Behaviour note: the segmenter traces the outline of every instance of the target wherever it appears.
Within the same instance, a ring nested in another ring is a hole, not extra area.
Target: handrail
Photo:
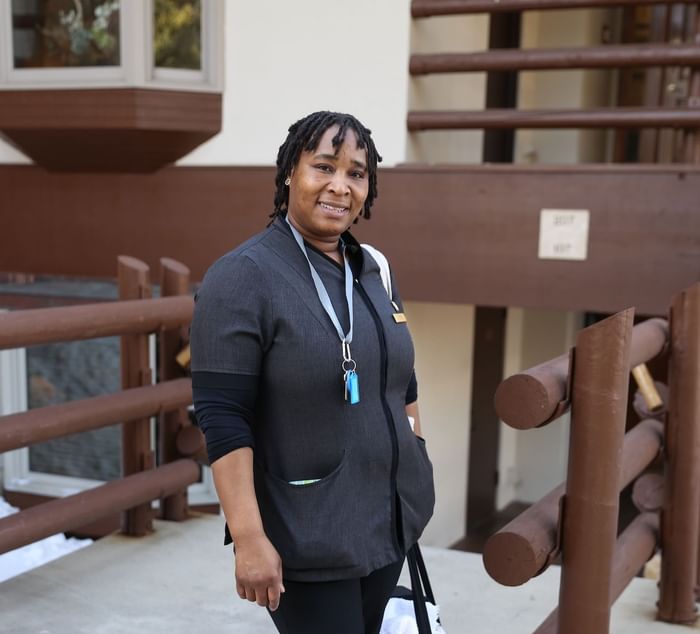
[[[617,539],[612,565],[610,602],[611,606],[622,593],[645,563],[654,555],[659,539],[659,517],[657,513],[640,513],[630,524]],[[555,608],[533,634],[558,634],[558,608]]]
[[[510,12],[529,10],[551,10],[639,5],[662,4],[668,5],[675,4],[692,4],[698,0],[413,0],[411,6],[411,14],[413,18],[425,18],[434,16],[485,13]]]
[[[111,394],[92,397],[61,404],[47,406],[5,416],[0,419],[0,453],[80,432],[97,429],[118,423],[149,417],[189,405],[192,401],[191,380],[186,377],[149,386],[134,388]]]
[[[700,65],[700,47],[691,45],[661,45],[657,44],[643,45],[610,45],[586,48],[518,49],[495,49],[481,52],[461,53],[412,54],[410,58],[409,67],[410,74],[414,76],[439,73],[479,72],[498,71],[564,69],[585,68],[616,68],[642,66],[675,66]]]
[[[0,350],[66,341],[73,341],[120,335],[155,332],[163,328],[173,328],[188,324],[191,320],[193,309],[193,299],[187,295],[154,299],[143,299],[17,311],[0,314]]]
[[[409,111],[407,118],[407,129],[413,132],[432,130],[479,129],[521,129],[616,128],[690,128],[700,126],[700,108],[654,108],[630,107],[624,108],[571,109],[548,110],[542,109],[525,110],[511,109],[469,110],[419,110]]]
[[[11,312],[0,315],[0,349],[113,336],[120,336],[121,391],[0,417],[0,453],[60,437],[122,423],[122,478],[76,495],[42,504],[0,521],[0,552],[19,547],[58,532],[76,529],[107,515],[123,511],[121,519],[122,532],[131,535],[148,535],[152,530],[152,501],[160,498],[162,518],[183,521],[187,516],[186,486],[199,480],[199,467],[193,459],[182,459],[176,448],[177,431],[187,416],[185,409],[192,401],[191,380],[171,370],[175,353],[182,344],[183,328],[191,322],[193,310],[186,267],[175,260],[162,259],[161,299],[153,299],[148,264],[129,256],[119,256],[118,261],[119,301]],[[159,333],[159,383],[153,386],[148,347],[149,334]],[[164,466],[153,469],[157,459],[151,443],[151,417],[161,415],[159,460]]]
[[[696,590],[700,526],[698,511],[698,500],[700,496],[700,402],[697,397],[700,381],[700,284],[696,284],[676,295],[671,306],[671,326],[669,365],[669,394],[665,433],[667,460],[664,470],[665,487],[661,529],[663,558],[659,586],[658,619],[674,623],[693,623],[696,619]]]
[[[494,398],[495,408],[500,418],[508,425],[518,429],[527,429],[544,425],[554,420],[566,412],[569,407],[567,388],[569,369],[569,355],[565,354],[554,359],[506,378],[498,387]],[[640,323],[633,328],[631,350],[631,368],[646,362],[661,354],[668,342],[668,323],[665,319],[655,318]]]
[[[514,519],[510,523],[490,537],[485,546],[483,556],[485,568],[492,578],[503,585],[518,586],[544,571],[558,555],[560,546],[558,537],[560,501],[565,492],[565,482],[557,487]],[[619,487],[620,491],[626,487],[658,457],[663,441],[663,423],[648,418],[638,424],[624,436],[621,461],[622,469]]]
[[[70,531],[113,513],[124,511],[133,507],[174,493],[198,481],[200,476],[199,466],[193,460],[182,459],[163,466],[119,479],[80,493],[46,502],[0,519],[0,554],[31,543],[60,532]]]

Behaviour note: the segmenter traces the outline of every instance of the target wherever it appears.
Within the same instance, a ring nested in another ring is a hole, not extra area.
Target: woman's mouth
[[[349,210],[349,208],[340,205],[336,205],[331,203],[325,202],[319,202],[319,206],[324,210],[332,214],[340,216],[346,214]]]

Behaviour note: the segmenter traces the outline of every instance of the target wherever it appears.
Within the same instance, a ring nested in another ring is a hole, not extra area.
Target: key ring
[[[341,366],[344,373],[353,372],[355,372],[357,366],[355,361],[353,359],[349,358],[350,359],[344,359]]]

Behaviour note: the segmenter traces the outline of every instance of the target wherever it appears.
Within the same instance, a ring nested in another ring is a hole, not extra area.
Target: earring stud
[[[291,184],[291,178],[289,177],[288,176],[284,182],[285,185],[288,186]]]

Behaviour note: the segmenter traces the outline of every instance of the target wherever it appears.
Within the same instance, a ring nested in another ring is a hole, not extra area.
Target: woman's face
[[[321,137],[316,151],[302,152],[290,176],[288,207],[289,219],[305,238],[312,243],[337,241],[338,237],[351,225],[361,212],[368,194],[368,180],[366,150],[357,148],[357,139],[353,130],[348,130],[343,144],[336,150],[331,141],[338,131],[338,126],[331,126]]]

